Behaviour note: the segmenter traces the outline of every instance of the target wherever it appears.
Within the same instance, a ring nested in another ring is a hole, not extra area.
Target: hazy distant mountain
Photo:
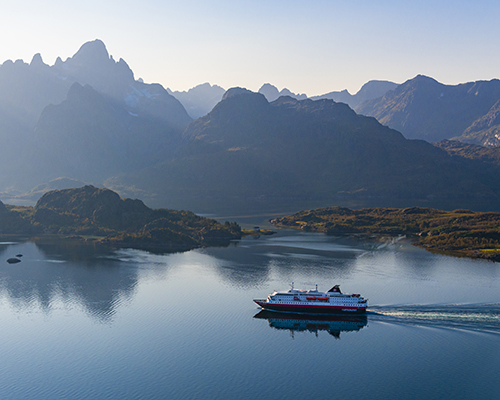
[[[189,114],[191,118],[195,119],[205,115],[212,110],[215,105],[221,100],[225,90],[219,86],[215,85],[210,85],[208,82],[203,84],[199,85],[192,88],[187,91],[176,91],[172,92],[167,87],[167,91],[178,100],[179,100]]]
[[[59,102],[63,100],[70,86],[69,82],[59,79],[47,65],[43,64],[41,57],[37,53],[29,65],[20,60],[14,62],[7,60],[0,67],[0,170],[4,173],[0,178],[0,187],[11,175],[10,168],[15,168],[22,152],[31,142],[33,135],[33,128],[43,109],[47,104]]]
[[[49,191],[56,190],[66,189],[85,186],[88,182],[80,181],[75,179],[63,177],[60,177],[44,183],[38,185],[29,191],[20,195],[15,198],[14,204],[20,204],[19,201],[20,199],[23,204],[26,200],[34,204],[43,194]]]
[[[71,85],[76,82],[82,85],[90,85],[98,92],[123,102],[133,111],[155,109],[151,112],[157,117],[164,119],[173,124],[184,126],[191,120],[179,102],[171,96],[159,84],[146,84],[135,80],[132,71],[122,58],[117,62],[109,55],[103,42],[99,40],[84,43],[73,57],[68,58],[64,63],[59,57],[53,66],[46,65],[39,54],[35,55],[29,65],[21,60],[14,62],[7,60],[0,67],[0,116],[10,116],[10,119],[25,128],[32,128],[36,123],[43,109],[50,104],[57,104],[64,100]]]
[[[500,146],[500,99],[491,108],[486,114],[475,121],[465,130],[463,134],[453,139],[467,143],[476,144],[484,146]]]
[[[169,125],[159,118],[154,118],[148,110],[138,114],[131,113],[125,105],[111,98],[99,93],[89,85],[83,86],[75,82],[69,91],[67,99],[60,104],[47,106],[44,110],[35,128],[35,150],[27,162],[31,171],[28,181],[45,182],[60,176],[66,176],[92,182],[100,182],[116,174],[130,172],[155,164],[174,152],[181,137],[181,131],[177,125]]]
[[[33,57],[30,64],[24,63],[21,59],[14,62],[7,60],[0,67],[0,109],[2,112],[1,124],[7,117],[11,120],[12,125],[17,125],[21,128],[29,128],[34,125],[44,107],[48,104],[52,103],[56,103],[64,99],[70,84],[63,79],[60,79],[49,66],[44,64],[39,53]]]
[[[402,84],[395,89],[386,93],[383,97],[367,101],[357,108],[357,112],[377,118],[381,123],[401,132],[408,138],[418,138],[433,142],[460,136],[465,133],[469,134],[489,131],[496,123],[496,114],[494,106],[500,98],[500,81],[496,79],[489,81],[480,81],[454,85],[444,85],[429,77],[420,75]],[[487,116],[491,109],[491,115]],[[493,126],[487,126],[491,122]]]
[[[236,197],[244,199],[250,197],[327,198],[334,196],[357,196],[422,197],[431,196],[462,197],[473,196],[495,197],[500,191],[498,172],[480,174],[478,165],[460,158],[452,158],[445,152],[423,141],[406,140],[400,133],[382,125],[373,118],[358,115],[346,105],[328,100],[298,100],[283,96],[270,104],[263,95],[238,88],[228,91],[221,102],[206,116],[191,123],[183,134],[185,144],[175,159],[113,181],[114,184],[139,188],[152,193],[171,196],[212,197]]]
[[[63,62],[58,58],[53,68],[60,78],[85,85],[89,85],[98,92],[119,102],[128,112],[144,117],[152,117],[163,121],[173,126],[184,128],[191,120],[183,106],[159,84],[146,84],[139,80],[134,80],[134,74],[125,61],[121,59],[117,62],[109,55],[103,42],[98,39],[84,44],[75,55]]]
[[[176,94],[186,102],[191,101],[191,112],[209,113],[193,122],[179,100],[158,84],[146,84],[136,78],[124,60],[115,61],[108,53],[104,44],[98,40],[84,44],[74,56],[48,67],[37,54],[30,63],[6,61],[0,69],[0,190],[12,197],[60,177],[96,184],[106,181],[118,188],[151,195],[225,198],[273,197],[294,198],[371,197],[469,197],[496,198],[500,189],[500,171],[497,165],[479,157],[464,157],[421,141],[407,140],[398,132],[380,124],[376,119],[358,115],[341,100],[296,100],[303,97],[267,84],[260,89],[265,95],[234,87],[222,95],[222,88],[207,83]],[[346,91],[341,93],[347,100],[359,102],[386,91],[383,97],[366,101],[358,108],[378,118],[382,123],[402,130],[406,135],[434,140],[467,134],[471,141],[493,144],[499,122],[500,81],[478,82],[454,86],[443,85],[429,78],[419,76],[399,86],[390,82],[369,82],[353,97]],[[270,103],[264,96],[279,97]]]
[[[172,91],[167,88],[168,92],[182,103],[189,115],[194,119],[204,116],[209,113],[222,98],[226,91],[222,87],[215,85],[210,85],[208,82],[194,87],[186,91]],[[273,101],[282,96],[289,96],[300,100],[308,98],[305,94],[295,94],[285,88],[280,91],[274,86],[266,82],[259,90],[259,93],[263,94],[268,101]]]
[[[44,64],[40,55],[35,55],[31,63],[5,61],[0,68],[0,168],[4,172],[0,176],[0,188],[11,187],[27,190],[39,183],[62,176],[90,181],[156,162],[155,156],[166,150],[165,146],[174,136],[178,137],[187,124],[192,120],[180,102],[172,96],[159,84],[148,84],[135,80],[133,72],[122,58],[117,62],[109,55],[103,42],[96,40],[84,44],[75,55],[63,62],[59,57],[52,67]]]
[[[389,81],[372,80],[364,84],[360,90],[356,94],[352,95],[346,90],[330,92],[323,95],[310,97],[313,100],[326,99],[330,99],[338,102],[342,102],[347,104],[354,109],[364,102],[368,100],[374,99],[382,96],[391,90],[393,90],[399,85]]]
[[[307,94],[298,94],[292,93],[289,89],[285,88],[280,91],[274,86],[268,83],[266,83],[259,89],[258,93],[263,94],[269,102],[271,102],[277,99],[282,96],[288,96],[299,100],[303,100],[307,98]]]
[[[122,108],[114,107],[114,104],[88,85],[83,86],[75,82],[69,91],[67,99],[60,104],[47,106],[44,110],[35,128],[35,149],[28,162],[32,163],[33,172],[29,178],[42,182],[61,176],[68,176],[76,179],[94,181],[101,181],[111,174],[119,173],[127,163],[127,138],[123,134],[127,133],[127,120],[133,117]]]

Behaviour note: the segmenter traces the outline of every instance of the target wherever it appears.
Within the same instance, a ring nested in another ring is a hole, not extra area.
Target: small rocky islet
[[[155,248],[167,250],[185,250],[203,246],[227,244],[232,240],[241,238],[242,234],[240,226],[234,222],[220,223],[212,219],[201,217],[189,211],[164,209],[151,209],[138,199],[122,199],[115,191],[88,185],[80,188],[49,191],[40,198],[34,207],[6,206],[0,202],[0,234],[33,236],[42,235],[59,235],[65,238],[98,242],[107,245],[143,248]]]

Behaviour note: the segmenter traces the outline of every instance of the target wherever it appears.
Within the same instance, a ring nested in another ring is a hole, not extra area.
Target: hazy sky
[[[110,54],[117,60],[122,57],[133,70],[136,78],[142,77],[146,83],[157,82],[174,90],[186,90],[200,83],[208,82],[227,88],[241,86],[256,91],[265,82],[310,96],[347,88],[353,94],[368,80],[378,79],[402,82],[419,74],[431,76],[443,83],[454,84],[474,80],[499,78],[500,72],[500,1],[472,0],[439,1],[325,0],[255,0],[185,1],[153,0],[88,0],[84,1],[58,0],[1,0],[0,29],[0,61],[22,59],[29,63],[34,53],[41,53],[45,63],[52,65],[58,55],[64,60],[74,54],[83,43],[98,38],[104,41]]]

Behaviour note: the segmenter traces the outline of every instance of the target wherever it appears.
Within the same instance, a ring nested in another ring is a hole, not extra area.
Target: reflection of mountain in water
[[[278,276],[287,283],[299,278],[308,281],[311,274],[315,275],[319,282],[331,282],[333,272],[336,279],[345,279],[352,273],[356,258],[361,252],[358,241],[348,241],[342,242],[339,238],[334,239],[322,234],[305,234],[295,231],[280,230],[276,236],[262,236],[258,239],[247,237],[226,248],[208,248],[201,250],[204,254],[214,257],[218,260],[217,265],[219,276],[233,286],[241,288],[257,287],[264,284],[274,276]]]
[[[109,321],[115,313],[118,306],[133,295],[138,279],[136,268],[126,268],[116,260],[111,251],[91,245],[74,244],[47,241],[38,243],[25,243],[13,245],[0,246],[0,253],[3,257],[19,253],[24,254],[22,262],[13,266],[4,267],[0,269],[0,291],[2,297],[7,296],[10,303],[17,308],[27,308],[36,306],[45,311],[50,311],[55,302],[61,302],[66,306],[82,305],[91,316],[103,322]]]
[[[285,313],[280,313],[263,310],[254,316],[254,318],[267,319],[270,327],[280,330],[289,330],[293,336],[295,332],[299,332],[306,331],[315,333],[317,336],[319,331],[326,331],[335,338],[340,339],[340,332],[353,332],[358,331],[367,325],[367,316],[348,316],[312,315]]]

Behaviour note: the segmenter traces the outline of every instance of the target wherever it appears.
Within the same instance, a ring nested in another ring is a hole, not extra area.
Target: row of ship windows
[[[286,302],[291,304],[295,304],[296,303],[288,300],[276,299],[270,299],[273,300],[282,302]],[[326,301],[319,301],[319,303],[324,303],[328,301]],[[339,303],[338,303],[339,305],[341,304]]]
[[[352,306],[354,305],[337,304],[335,305],[338,306],[342,306],[347,307]],[[296,304],[296,303],[288,301],[281,301],[280,299],[280,302],[284,302],[288,304]]]
[[[279,294],[275,296],[286,297],[305,296],[326,297],[328,297],[326,296],[315,295],[309,294],[307,295],[303,294],[299,295],[283,293],[284,294]],[[328,296],[329,297],[341,298],[349,300],[354,300],[360,298],[358,297],[354,297],[347,295],[343,295],[339,296]]]

